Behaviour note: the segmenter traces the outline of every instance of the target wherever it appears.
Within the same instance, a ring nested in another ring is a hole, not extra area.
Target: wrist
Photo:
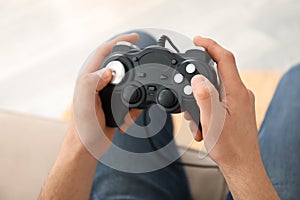
[[[243,174],[250,173],[255,170],[255,171],[259,170],[260,171],[265,170],[264,167],[259,150],[256,152],[252,152],[248,154],[240,155],[236,155],[231,158],[226,159],[219,162],[218,163],[220,170],[225,174],[223,175],[239,174]]]
[[[64,140],[61,149],[60,154],[62,154],[72,156],[81,156],[86,157],[84,156],[92,157],[92,156],[83,144],[80,138],[78,132],[77,134],[76,128],[73,122],[71,121],[68,129]]]
[[[223,164],[219,165],[220,169],[222,172],[230,190],[232,194],[235,199],[243,199],[240,197],[249,197],[252,195],[260,198],[255,199],[279,199],[277,194],[267,173],[263,164],[260,154],[247,157],[242,161],[232,164],[233,165]],[[255,195],[253,193],[253,191],[257,191]]]

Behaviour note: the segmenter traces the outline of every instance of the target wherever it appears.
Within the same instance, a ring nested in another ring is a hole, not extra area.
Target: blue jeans
[[[260,149],[264,165],[271,180],[275,188],[281,199],[295,200],[300,198],[300,117],[300,63],[289,70],[282,78],[279,84],[268,109],[266,115],[259,132]],[[231,193],[227,199],[232,199]]]
[[[300,161],[298,153],[300,149],[300,84],[300,65],[293,68],[283,76],[267,112],[259,134],[261,152],[264,164],[274,186],[282,199],[297,199],[300,194]],[[99,162],[95,176],[90,198],[91,199],[141,199],[145,200],[160,199],[164,200],[169,199],[191,199],[188,182],[183,167],[175,163],[173,163],[164,168],[153,172],[141,173],[128,173],[119,171],[109,167]],[[133,152],[149,152],[154,151],[147,138],[136,138],[127,134],[121,134],[116,131],[113,143],[125,150]],[[168,116],[165,125],[159,133],[152,137],[152,140],[159,149],[173,139],[172,119]],[[140,39],[137,44],[141,48],[155,43],[156,42],[150,35],[137,31],[133,31],[139,33]],[[140,116],[136,123],[143,124],[143,115]],[[228,199],[232,198],[229,193]],[[175,145],[173,150],[177,151]]]

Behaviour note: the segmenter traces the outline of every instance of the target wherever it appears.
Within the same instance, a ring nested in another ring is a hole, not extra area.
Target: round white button
[[[187,65],[186,68],[186,72],[192,74],[190,73],[194,73],[196,69],[195,65],[191,63]]]
[[[123,79],[125,75],[125,68],[123,64],[119,61],[115,60],[117,61],[112,61],[108,63],[106,67],[110,69],[112,71],[113,77],[111,81],[111,84],[119,84]]]
[[[178,73],[174,76],[174,81],[175,83],[179,83],[183,82],[183,78],[184,78],[182,74]]]
[[[183,90],[186,95],[191,95],[193,91],[192,92],[192,87],[190,85],[186,85]]]

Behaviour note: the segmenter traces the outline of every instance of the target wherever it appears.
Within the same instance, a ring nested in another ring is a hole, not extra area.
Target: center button
[[[156,86],[148,86],[148,90],[151,91],[156,91]]]

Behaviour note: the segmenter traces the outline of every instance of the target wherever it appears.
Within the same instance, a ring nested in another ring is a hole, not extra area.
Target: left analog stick
[[[125,68],[122,62],[118,61],[119,60],[115,60],[110,62],[105,66],[108,68],[112,71],[113,76],[111,82],[111,84],[115,84],[115,85],[120,83],[123,79],[125,75]]]
[[[129,85],[125,87],[122,93],[122,96],[123,98],[127,103],[134,104],[138,103],[141,99],[142,98],[142,94],[141,89],[134,85]]]

